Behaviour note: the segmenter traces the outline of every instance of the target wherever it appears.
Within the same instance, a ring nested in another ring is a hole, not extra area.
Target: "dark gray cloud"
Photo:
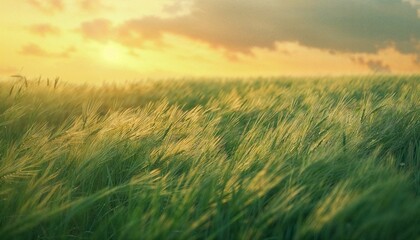
[[[362,57],[358,57],[356,58],[352,58],[352,59],[354,62],[368,67],[372,72],[377,73],[391,73],[391,67],[380,60],[366,59]]]
[[[171,18],[149,17],[143,17],[136,19],[131,19],[120,25],[111,28],[109,24],[98,20],[83,24],[81,31],[85,37],[91,38],[102,41],[107,40],[113,40],[129,45],[142,46],[144,41],[157,41],[166,32],[180,35],[205,42],[215,47],[219,47],[238,52],[248,52],[252,47],[272,48],[276,42],[289,41],[298,42],[303,45],[332,51],[345,52],[372,53],[385,46],[393,46],[402,53],[419,53],[418,45],[420,40],[420,20],[417,15],[417,8],[412,1],[392,0],[261,0],[194,0],[190,14]],[[97,22],[101,24],[99,32],[94,26]]]
[[[391,71],[391,69],[389,65],[383,63],[382,61],[378,60],[369,60],[371,61],[367,61],[366,64],[371,70],[372,71],[378,73],[390,73]]]

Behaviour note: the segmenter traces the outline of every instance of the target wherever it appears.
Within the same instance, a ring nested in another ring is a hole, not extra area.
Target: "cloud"
[[[16,68],[15,67],[5,66],[0,66],[0,75],[5,75],[14,74],[18,72],[20,70]]]
[[[412,43],[420,41],[420,22],[417,16],[417,9],[406,2],[399,0],[354,0],[350,1],[336,0],[263,0],[259,1],[251,0],[194,0],[192,4],[189,14],[177,16],[171,18],[154,16],[142,17],[129,20],[113,27],[110,21],[98,20],[84,23],[81,28],[83,36],[99,41],[113,40],[128,45],[141,47],[145,41],[160,41],[164,33],[169,33],[204,42],[216,48],[222,48],[230,51],[249,53],[254,47],[265,48],[275,48],[275,42],[297,42],[305,46],[331,51],[344,52],[373,53],[392,44],[399,51],[403,53],[419,53]],[[98,25],[100,30],[92,29],[93,25]],[[176,3],[173,8],[168,10],[177,11]]]
[[[413,6],[416,7],[420,7],[420,1],[418,0],[401,0],[404,2],[408,3]]]
[[[84,37],[88,39],[92,39],[101,42],[105,42],[110,40],[113,39],[114,33],[113,25],[111,21],[107,19],[95,19],[95,20],[87,22],[82,23],[79,30]]]
[[[366,59],[362,57],[354,57],[356,58],[351,58],[352,61],[358,64],[363,65],[369,68],[372,72],[377,73],[391,73],[391,67],[383,62],[384,61],[371,59]]]
[[[20,54],[28,56],[44,57],[53,58],[64,58],[71,57],[69,56],[77,50],[73,47],[69,47],[64,50],[60,52],[51,52],[44,49],[38,45],[33,43],[23,46],[22,48],[19,52]]]
[[[418,0],[401,0],[404,2],[409,4],[413,7],[417,9],[417,16],[420,20],[420,1]]]
[[[78,30],[85,39],[89,39],[104,43],[110,41],[115,41],[127,46],[140,48],[144,46],[148,42],[153,42],[158,45],[162,46],[165,45],[161,42],[162,32],[155,30],[154,26],[142,27],[141,33],[139,32],[132,31],[132,26],[126,24],[119,26],[115,26],[110,20],[101,18],[86,22],[82,23]],[[155,18],[151,18],[152,21]]]
[[[66,1],[62,0],[26,0],[27,4],[28,3],[35,8],[40,11],[47,14],[54,14],[60,12],[66,11],[66,7],[64,3]],[[75,2],[78,7],[82,10],[90,12],[100,11],[105,10],[109,10],[113,8],[109,6],[105,4],[104,4],[102,0],[74,0],[72,1],[67,1],[70,2]]]
[[[173,1],[166,4],[162,7],[163,12],[173,15],[184,13],[191,7],[191,1],[187,0],[180,0],[176,1]]]
[[[28,3],[37,9],[45,13],[53,13],[60,12],[64,10],[64,5],[62,0],[26,0]]]
[[[61,31],[60,30],[59,28],[49,24],[37,24],[35,25],[29,26],[27,29],[32,33],[36,35],[38,35],[44,37],[48,35],[59,35]]]
[[[370,69],[374,72],[379,73],[391,73],[391,69],[389,65],[384,64],[381,60],[370,60],[366,62],[366,64],[369,68]]]
[[[86,11],[92,12],[93,11],[110,10],[111,8],[111,7],[105,4],[104,4],[102,0],[79,0],[79,2],[80,8]]]

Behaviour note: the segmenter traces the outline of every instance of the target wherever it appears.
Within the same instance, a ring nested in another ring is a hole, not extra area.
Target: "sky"
[[[0,4],[0,76],[5,77],[17,74],[33,77],[58,77],[70,82],[126,81],[150,78],[220,77],[245,77],[341,75],[358,74],[420,74],[420,0],[414,0],[202,0],[18,0],[2,0]]]

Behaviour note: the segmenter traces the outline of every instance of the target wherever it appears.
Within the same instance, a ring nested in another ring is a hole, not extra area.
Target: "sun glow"
[[[123,48],[118,45],[109,43],[110,44],[105,45],[102,50],[102,54],[103,58],[106,62],[115,64],[118,63],[122,63],[123,60],[125,55],[124,50]]]

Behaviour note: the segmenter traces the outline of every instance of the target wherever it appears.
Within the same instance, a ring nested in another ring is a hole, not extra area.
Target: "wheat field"
[[[158,80],[97,86],[66,84],[56,80],[18,78],[0,82],[0,239],[420,239],[420,76],[362,76],[313,78]]]

